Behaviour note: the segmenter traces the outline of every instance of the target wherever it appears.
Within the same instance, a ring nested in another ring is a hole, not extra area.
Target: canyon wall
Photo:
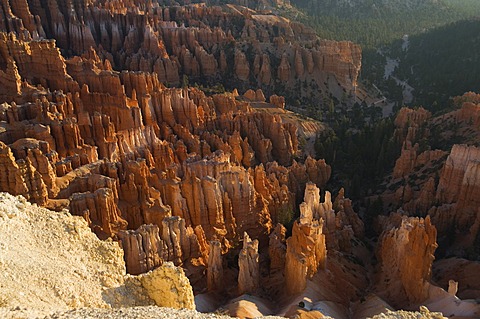
[[[46,2],[31,0],[18,5],[13,1],[5,1],[0,31],[16,33],[21,40],[50,38],[56,40],[56,44],[66,56],[79,56],[93,48],[106,63],[108,68],[155,73],[158,80],[164,83],[185,85],[195,82],[213,85],[220,83],[231,88],[238,87],[245,90],[251,87],[261,87],[268,93],[279,92],[290,95],[302,90],[302,96],[312,102],[329,93],[338,94],[339,89],[354,94],[361,65],[361,48],[350,42],[338,42],[319,39],[312,30],[301,24],[264,11],[257,12],[242,6],[248,4],[213,6],[202,4],[189,4],[167,7],[156,1],[146,3],[117,1],[105,3],[98,1],[82,1],[64,3],[58,0]],[[0,80],[18,97],[22,91],[21,75],[26,63],[35,58],[36,54],[28,55],[20,61],[9,61],[3,53],[0,62]],[[30,61],[38,65],[29,76],[33,83],[65,90],[61,70],[52,68],[47,78],[38,77],[41,63]],[[54,47],[52,40],[42,45]],[[41,49],[34,45],[34,50]]]
[[[419,216],[430,215],[432,223],[436,226],[440,240],[446,245],[441,248],[441,254],[455,255],[461,257],[465,257],[480,237],[480,212],[478,208],[478,197],[480,193],[478,186],[478,162],[480,158],[479,148],[475,146],[480,137],[478,118],[480,114],[479,98],[477,94],[470,92],[453,99],[456,110],[433,117],[431,113],[422,108],[414,109],[402,108],[395,119],[395,137],[403,144],[400,157],[396,161],[392,178],[385,191],[381,196],[385,205],[393,209],[401,208],[405,214]],[[440,148],[434,150],[430,145]],[[459,142],[466,144],[455,144]]]

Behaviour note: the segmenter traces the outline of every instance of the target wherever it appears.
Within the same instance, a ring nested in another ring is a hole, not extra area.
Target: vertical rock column
[[[173,261],[175,265],[181,265],[185,258],[183,253],[185,249],[181,249],[187,247],[188,243],[187,233],[185,225],[185,220],[177,216],[173,216],[165,218],[162,222],[162,229],[161,238],[165,243],[167,250],[166,259],[169,261]]]
[[[319,269],[325,269],[326,265],[326,253],[327,255],[325,236],[322,232],[323,226],[323,219],[317,220],[313,219],[312,210],[303,210],[299,219],[294,223],[291,237],[287,239],[287,246],[285,270],[285,276],[287,292],[291,294],[299,293],[305,289],[307,280],[314,276]]]
[[[115,202],[114,192],[108,188],[98,188],[95,192],[75,193],[70,197],[70,211],[73,215],[82,216],[86,219],[92,229],[100,239],[104,239],[115,236],[119,230],[126,229],[127,223],[121,216],[121,212]]]
[[[428,215],[425,219],[412,217],[403,217],[400,225],[389,229],[385,230],[380,239],[379,249],[377,253],[381,266],[379,283],[378,287],[381,293],[386,300],[395,305],[418,303],[425,301],[428,297],[428,284],[431,274],[431,269],[434,258],[434,253],[437,246],[436,239],[436,229],[432,224]]]
[[[286,249],[285,243],[286,233],[286,228],[281,224],[277,224],[274,230],[269,237],[269,246],[270,268],[270,272],[274,272],[278,270],[283,270],[285,265]]]
[[[159,227],[156,225],[143,225],[136,230],[119,231],[118,236],[122,243],[126,267],[129,274],[136,275],[149,271],[163,264],[163,242],[159,236]]]
[[[223,269],[221,251],[221,243],[218,241],[211,241],[210,243],[208,263],[207,276],[207,286],[209,291],[217,291],[221,290],[222,286],[224,285],[223,278]]]
[[[177,216],[165,217],[162,222],[162,231],[160,235],[161,240],[164,242],[164,248],[165,250],[163,258],[167,261],[173,261],[178,266],[184,265],[185,262],[192,258],[200,258],[204,263],[208,252],[208,245],[206,242],[205,234],[202,227],[197,225],[194,230],[191,226],[185,227],[185,220]]]
[[[243,241],[243,248],[239,255],[239,265],[238,288],[239,294],[250,293],[254,292],[258,289],[259,285],[259,277],[260,279],[259,266],[258,240],[251,240],[247,233],[245,231]]]

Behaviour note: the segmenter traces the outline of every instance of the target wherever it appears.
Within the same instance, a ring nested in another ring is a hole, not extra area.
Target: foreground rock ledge
[[[194,297],[192,288],[182,268],[174,266],[172,262],[167,262],[158,268],[143,275],[139,276],[141,284],[147,291],[149,297],[153,299],[158,306],[176,308],[195,309]]]
[[[51,313],[85,307],[98,308],[108,308],[156,305],[194,309],[193,294],[192,289],[182,269],[168,262],[153,271],[138,277],[127,275],[122,251],[117,242],[99,240],[82,217],[73,216],[66,211],[56,212],[30,204],[21,196],[15,197],[6,193],[0,193],[0,309],[5,312],[9,309],[26,309],[34,314],[16,316],[14,312],[4,316],[0,311],[0,318],[13,317],[42,317]]]

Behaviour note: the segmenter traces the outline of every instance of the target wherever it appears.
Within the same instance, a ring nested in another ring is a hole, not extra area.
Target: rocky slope
[[[58,311],[84,307],[93,308],[104,308],[134,306],[158,305],[182,308],[194,308],[192,288],[182,270],[168,263],[164,264],[152,272],[136,277],[126,275],[122,251],[117,242],[99,240],[91,231],[83,218],[74,216],[65,211],[55,212],[30,204],[22,197],[15,197],[6,193],[1,193],[0,218],[0,273],[0,282],[2,290],[0,302],[0,312],[14,317],[21,316],[21,310],[29,312],[28,317],[40,316]],[[161,296],[157,295],[151,283],[158,287],[174,285],[177,292],[169,295],[168,289],[164,289]]]

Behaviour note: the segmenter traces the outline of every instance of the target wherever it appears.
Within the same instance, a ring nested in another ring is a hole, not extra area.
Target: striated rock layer
[[[158,80],[164,83],[180,84],[192,79],[217,84],[220,77],[225,83],[246,89],[259,86],[268,91],[294,92],[301,88],[305,91],[303,96],[311,96],[311,101],[318,101],[323,90],[338,94],[342,89],[354,95],[361,64],[361,48],[350,42],[338,42],[319,39],[312,30],[303,25],[275,15],[242,7],[250,4],[239,1],[239,5],[208,6],[204,4],[189,4],[167,7],[156,1],[145,3],[137,1],[123,2],[80,1],[73,3],[56,0],[51,1],[21,1],[22,6],[13,1],[4,1],[1,17],[0,31],[16,33],[22,40],[29,39],[51,38],[68,55],[81,55],[93,48],[105,59],[104,68],[109,69],[155,72]],[[21,59],[9,59],[2,53],[0,80],[12,92],[9,96],[18,96],[25,91],[21,84],[27,65],[35,62],[36,66],[28,79],[45,87],[66,90],[70,84],[62,78],[61,65],[54,62],[59,51],[55,49],[45,55],[51,69],[41,66],[33,54]],[[55,46],[52,41],[40,41],[30,47],[35,50]],[[49,69],[49,74],[42,77],[35,76]],[[303,83],[313,83],[307,86]]]

